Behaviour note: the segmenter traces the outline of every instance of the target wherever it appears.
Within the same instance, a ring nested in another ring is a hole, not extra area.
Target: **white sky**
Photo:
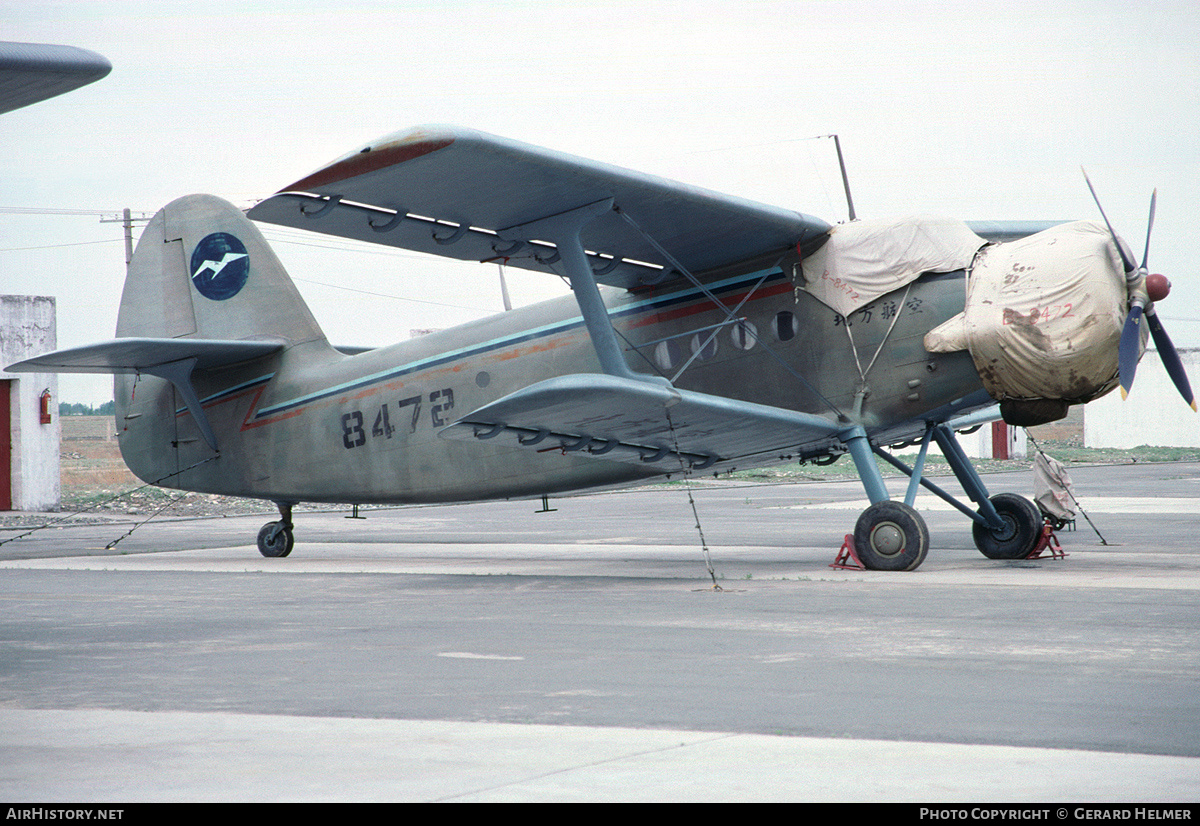
[[[1158,309],[1178,346],[1200,346],[1200,279],[1193,248],[1200,202],[1200,5],[1193,2],[870,2],[701,1],[533,2],[275,0],[252,2],[0,0],[0,40],[70,44],[98,51],[115,65],[109,77],[74,93],[0,116],[0,207],[154,211],[179,195],[209,191],[245,207],[374,137],[425,123],[454,123],[837,220],[846,215],[832,142],[807,138],[839,132],[860,217],[929,213],[972,219],[1098,218],[1078,168],[1087,167],[1111,220],[1141,256],[1150,191],[1157,185],[1160,199],[1149,265],[1173,278],[1175,292]],[[380,346],[408,336],[409,329],[444,327],[501,310],[495,266],[448,264],[432,258],[352,244],[263,227],[333,342]],[[89,216],[0,214],[0,292],[57,296],[60,348],[112,337],[124,270],[121,228]],[[514,301],[524,303],[564,292],[560,281],[508,269]],[[109,378],[62,377],[61,399],[97,404],[112,397]]]

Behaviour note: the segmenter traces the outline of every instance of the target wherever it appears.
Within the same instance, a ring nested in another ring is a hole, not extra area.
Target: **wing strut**
[[[624,210],[618,207],[615,211],[665,259],[672,267],[686,278],[697,288],[720,310],[725,314],[729,322],[736,323],[741,321],[736,314],[741,305],[732,310],[703,284],[681,263],[650,235]],[[760,339],[765,351],[821,401],[844,422],[850,421],[843,412],[810,383],[764,341]]]
[[[530,242],[536,240],[553,242],[559,254],[603,371],[607,374],[621,378],[661,382],[661,378],[631,371],[623,356],[581,240],[581,231],[594,219],[612,210],[613,198],[607,198],[568,211],[504,229],[497,233],[502,240]]]

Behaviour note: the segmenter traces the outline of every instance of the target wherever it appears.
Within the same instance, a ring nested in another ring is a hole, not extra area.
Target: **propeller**
[[[1150,240],[1155,214],[1157,192],[1152,193],[1144,254],[1140,266],[1136,264],[1119,239],[1104,211],[1092,183],[1084,170],[1085,180],[1121,258],[1128,289],[1134,293],[1119,343],[1118,364],[1122,398],[1126,397],[1132,386],[1137,366],[1140,347],[1140,326],[1143,315],[1167,373],[1186,402],[1196,411],[1197,405],[1185,371],[1176,349],[1157,316],[1155,302],[1162,300],[1170,293],[1170,282],[1165,276],[1148,273],[1147,266]]]

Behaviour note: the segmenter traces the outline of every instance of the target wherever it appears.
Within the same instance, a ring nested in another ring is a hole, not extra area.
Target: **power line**
[[[495,310],[477,308],[406,297],[381,293],[308,279],[291,276],[293,281],[323,286],[331,288],[391,299],[426,304],[481,313],[493,313]]]
[[[102,223],[124,223],[128,265],[132,250],[132,222],[147,222],[154,213],[126,210],[99,210],[0,206],[0,213],[10,214],[83,216],[99,216]],[[418,260],[424,260],[424,255],[404,253],[389,247],[381,247],[365,242],[340,243],[331,239],[327,244],[299,238],[312,238],[310,233],[299,231],[290,232],[286,229],[274,229],[264,232],[264,236],[277,243]],[[292,276],[292,280],[356,293],[479,313],[490,313],[492,310],[381,293]],[[24,251],[62,248],[78,246],[115,243],[121,239],[107,239],[98,241],[80,242],[13,248],[0,248],[0,252]]]
[[[122,239],[116,238],[95,241],[83,242],[76,242],[60,244],[14,248],[0,248],[0,252],[21,251],[31,250],[52,249],[87,245],[108,244],[119,242]]]
[[[53,208],[9,207],[0,206],[0,213],[17,214],[64,215],[84,215],[88,216],[113,217],[120,221],[124,215],[122,209],[99,210],[67,209]],[[141,211],[132,214],[136,216],[134,220],[149,220],[153,213]]]

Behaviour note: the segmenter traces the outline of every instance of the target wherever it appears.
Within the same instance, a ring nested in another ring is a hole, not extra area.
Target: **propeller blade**
[[[1090,191],[1096,204],[1109,231],[1115,246],[1116,246],[1127,274],[1136,270],[1138,266],[1127,255],[1117,237],[1117,236],[1102,207],[1100,201],[1090,180],[1087,175],[1086,171],[1081,168]],[[1122,343],[1122,353],[1125,347]],[[1121,341],[1124,342],[1124,333]]]
[[[1142,269],[1147,269],[1147,264],[1151,233],[1153,226],[1155,214],[1157,190],[1155,189],[1152,193],[1148,224],[1145,243],[1145,249],[1141,266]]]
[[[1195,412],[1197,407],[1191,387],[1183,365],[1171,340],[1160,322],[1152,306],[1145,313],[1148,326],[1162,362],[1168,374],[1184,399]],[[1121,345],[1125,345],[1123,336]]]
[[[1140,302],[1135,301],[1131,307],[1120,338],[1118,355],[1119,379],[1121,387],[1122,399],[1126,398],[1132,386],[1139,358],[1140,344],[1140,322],[1143,312],[1143,308]]]

